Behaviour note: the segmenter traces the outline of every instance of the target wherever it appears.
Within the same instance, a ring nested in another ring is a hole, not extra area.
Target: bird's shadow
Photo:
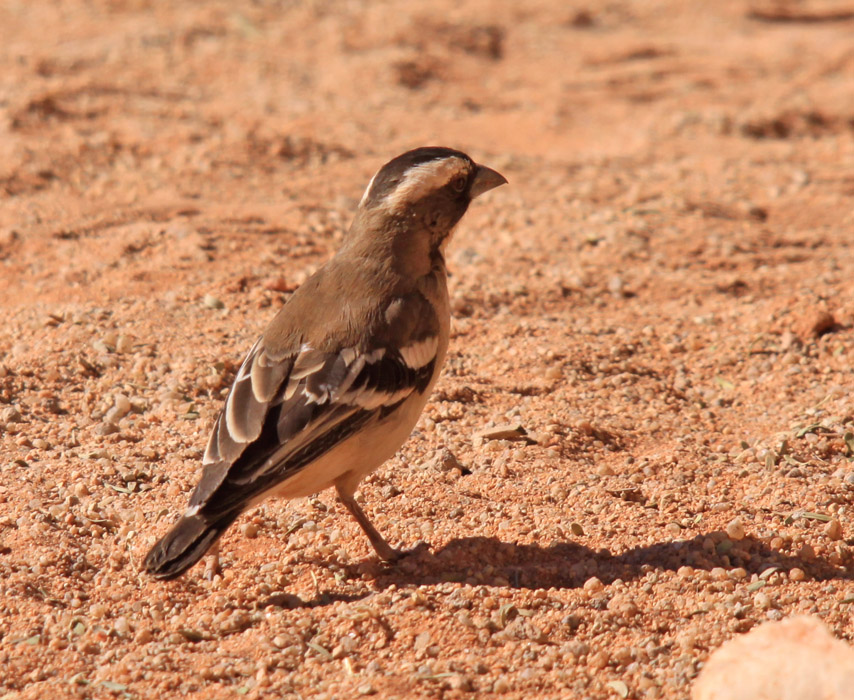
[[[854,561],[845,561],[836,566],[822,557],[794,556],[774,550],[761,540],[749,537],[739,542],[736,552],[721,552],[721,547],[709,548],[709,537],[716,533],[705,533],[688,540],[666,541],[632,548],[618,554],[612,554],[606,550],[594,550],[572,541],[557,541],[548,546],[504,542],[494,537],[467,537],[454,539],[434,553],[423,543],[395,564],[386,564],[372,559],[345,565],[325,559],[314,560],[313,565],[342,567],[346,576],[359,579],[366,574],[373,580],[373,590],[382,590],[391,586],[432,585],[444,582],[455,582],[518,589],[569,589],[581,587],[590,578],[596,576],[606,586],[618,579],[628,581],[642,577],[653,571],[676,571],[684,566],[710,571],[715,568],[743,567],[748,576],[762,573],[773,567],[783,571],[800,568],[810,580],[854,580]],[[371,593],[351,594],[321,593],[310,602],[291,595],[267,603],[295,607],[317,607],[337,601],[356,601]]]

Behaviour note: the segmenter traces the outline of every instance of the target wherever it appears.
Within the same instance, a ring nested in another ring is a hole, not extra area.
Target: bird
[[[309,496],[334,486],[338,498],[364,532],[378,557],[385,562],[396,562],[405,553],[389,546],[354,498],[359,482],[394,455],[411,433],[438,378],[449,344],[450,314],[445,253],[454,231],[473,199],[507,182],[504,176],[456,149],[430,146],[407,151],[384,164],[370,180],[338,251],[293,293],[248,352],[238,370],[213,428],[202,461],[202,472],[184,513],[146,555],[143,568],[156,579],[169,580],[181,576],[210,550],[215,554],[217,541],[243,512],[270,497],[290,499]]]

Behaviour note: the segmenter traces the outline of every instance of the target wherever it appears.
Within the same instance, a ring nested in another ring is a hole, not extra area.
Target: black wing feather
[[[203,475],[190,500],[190,509],[151,549],[145,561],[146,570],[159,579],[175,578],[192,566],[252,501],[296,473],[373,421],[382,421],[414,392],[425,393],[436,367],[438,323],[435,311],[422,295],[417,293],[393,300],[378,317],[380,322],[370,335],[375,341],[370,347],[311,349],[303,340],[292,338],[267,349],[264,337],[255,344],[242,365],[214,428],[205,454]],[[417,367],[410,366],[398,348],[408,348],[417,342],[418,350],[408,355]]]
[[[354,398],[372,392],[390,395],[405,394],[392,403],[385,403],[367,409],[338,397],[338,401],[319,402],[312,400],[312,396],[329,395],[341,382],[346,374],[346,366],[340,355],[331,356],[321,369],[302,379],[291,397],[284,400],[285,387],[281,389],[267,411],[259,436],[245,447],[240,455],[231,463],[222,462],[206,465],[202,479],[190,499],[190,506],[201,505],[209,516],[215,518],[253,499],[291,476],[373,420],[383,420],[414,391],[423,393],[429,384],[435,364],[435,360],[418,369],[408,367],[399,353],[389,352],[376,361],[365,364],[344,395],[352,394]],[[299,439],[300,445],[287,452],[288,443]],[[282,456],[274,463],[268,463],[278,453]],[[218,431],[227,432],[222,425],[217,425]],[[301,440],[304,434],[311,436],[307,441]],[[226,417],[220,416],[219,423],[224,423]]]

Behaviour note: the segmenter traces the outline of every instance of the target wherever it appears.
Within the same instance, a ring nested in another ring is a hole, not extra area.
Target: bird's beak
[[[483,165],[478,165],[476,173],[469,192],[470,199],[474,199],[484,193],[499,186],[507,183],[506,178],[496,171]]]

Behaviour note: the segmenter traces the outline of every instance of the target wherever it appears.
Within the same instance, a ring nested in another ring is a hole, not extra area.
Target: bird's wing
[[[370,323],[370,339],[358,347],[341,347],[325,338],[325,347],[315,348],[310,341],[292,342],[292,348],[278,348],[264,336],[256,342],[241,366],[213,430],[204,459],[204,473],[190,500],[190,508],[212,517],[241,509],[256,497],[290,477],[373,420],[382,419],[414,392],[425,392],[435,371],[438,348],[438,321],[434,307],[418,292],[391,299]]]

